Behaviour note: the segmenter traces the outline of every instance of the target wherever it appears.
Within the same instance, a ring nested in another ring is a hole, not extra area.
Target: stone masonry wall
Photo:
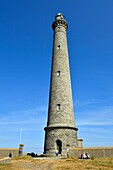
[[[50,126],[54,126],[58,125],[75,127],[74,118],[73,106],[72,95],[71,86],[70,73],[68,57],[67,42],[66,35],[66,31],[64,27],[60,27],[59,31],[57,27],[56,26],[55,31],[54,45],[53,56],[52,67],[51,82],[50,97],[49,106],[48,125]],[[56,108],[57,104],[60,104],[61,106],[60,113]],[[57,72],[60,71],[60,76],[57,76]],[[57,49],[57,46],[60,45],[60,49]]]
[[[55,154],[56,146],[56,144],[55,146],[57,140],[61,140],[62,142],[62,151],[66,152],[67,146],[68,145],[74,147],[76,147],[78,145],[77,140],[77,133],[75,129],[61,128],[54,128],[56,129],[51,129],[47,132],[46,139],[46,153],[47,155],[49,150],[49,153]]]
[[[69,157],[75,158],[79,158],[82,153],[84,152],[88,152],[89,153],[91,158],[95,158],[108,157],[113,157],[113,147],[99,147],[97,148],[70,148],[69,152],[68,156],[69,154]]]
[[[10,148],[12,149],[6,148],[0,148],[0,157],[8,157],[11,152],[12,156],[13,157],[18,156],[19,149],[14,148],[16,149]]]
[[[11,158],[10,157],[6,157],[4,158],[0,158],[0,164],[6,164],[11,163]]]

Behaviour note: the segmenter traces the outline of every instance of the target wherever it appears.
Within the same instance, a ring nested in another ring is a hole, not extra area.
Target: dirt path
[[[51,165],[53,161],[51,160],[47,161],[49,160],[43,160],[29,161],[21,161],[23,160],[19,161],[12,160],[11,167],[10,166],[11,170],[52,170]]]

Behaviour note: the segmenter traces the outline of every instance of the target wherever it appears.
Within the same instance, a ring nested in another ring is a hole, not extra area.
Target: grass
[[[30,156],[25,155],[21,157],[13,157],[12,160],[32,160],[34,159]]]
[[[91,159],[87,160],[75,159],[70,158],[66,159],[59,159],[55,160],[50,158],[51,159],[39,160],[34,160],[32,157],[28,156],[24,156],[20,158],[13,158],[11,164],[4,164],[6,165],[0,164],[0,170],[30,170],[40,168],[40,170],[44,169],[45,170],[79,170],[113,170],[113,158],[96,158],[92,160]]]
[[[99,158],[101,159],[96,159],[91,163],[94,165],[100,167],[98,166],[109,167],[113,168],[113,158],[103,158],[105,159]]]

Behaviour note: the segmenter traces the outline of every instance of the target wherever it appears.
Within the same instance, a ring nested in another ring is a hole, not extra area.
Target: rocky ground
[[[41,159],[43,160],[37,159],[35,160],[31,158],[29,159],[25,159],[26,158],[22,159],[13,159],[10,164],[2,165],[1,163],[0,168],[0,170],[113,170],[113,158],[95,159],[86,160],[74,159],[69,158],[67,159],[51,159],[53,158],[47,159]]]

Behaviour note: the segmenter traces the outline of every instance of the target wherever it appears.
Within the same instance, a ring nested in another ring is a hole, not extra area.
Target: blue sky
[[[69,26],[67,33],[69,50],[70,64],[74,106],[76,126],[79,128],[78,137],[82,137],[84,140],[84,147],[93,146],[113,146],[113,73],[113,0],[64,0],[60,1],[56,0],[52,1],[48,0],[0,0],[0,147],[18,147],[20,139],[20,131],[23,130],[21,142],[25,144],[25,152],[42,152],[44,140],[44,127],[46,126],[49,91],[51,65],[52,53],[53,33],[51,26],[55,16],[58,12],[62,12],[65,16]]]

